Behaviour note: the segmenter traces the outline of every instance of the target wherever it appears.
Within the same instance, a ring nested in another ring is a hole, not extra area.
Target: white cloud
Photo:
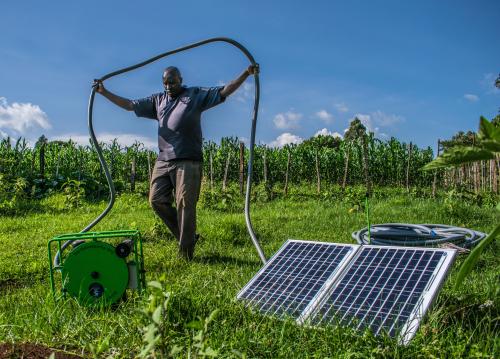
[[[467,100],[471,102],[475,102],[479,101],[479,97],[477,95],[473,94],[464,94],[463,98],[464,97]]]
[[[289,111],[285,113],[279,113],[275,116],[273,121],[277,129],[295,129],[299,128],[299,123],[303,115],[299,113],[291,112],[293,111]]]
[[[393,114],[387,114],[379,110],[368,114],[357,113],[350,121],[357,117],[366,128],[368,132],[373,132],[378,137],[388,137],[387,133],[380,132],[380,128],[387,128],[391,129],[395,125],[399,123],[405,122],[405,117]],[[345,128],[344,133],[348,130]]]
[[[109,133],[96,134],[98,142],[111,143],[115,138],[121,146],[130,146],[137,142],[142,143],[146,149],[157,150],[157,141],[149,137],[132,134]],[[64,134],[56,136],[50,138],[50,140],[57,140],[66,141],[71,140],[81,145],[88,145],[90,144],[88,135],[80,134]]]
[[[349,109],[345,104],[345,103],[341,102],[343,103],[335,103],[334,105],[337,110],[337,111],[342,112],[348,112],[349,110]]]
[[[254,91],[254,85],[249,83],[243,83],[243,85],[237,90],[236,94],[235,99],[240,102],[245,103],[249,102],[251,100],[253,101],[255,89]]]
[[[246,137],[238,137],[238,140],[248,146],[250,143],[250,139]]]
[[[342,135],[337,132],[332,132],[327,129],[328,128],[324,128],[321,130],[317,131],[314,137],[321,136],[330,136],[335,137],[342,138]]]
[[[251,101],[253,102],[255,90],[254,88],[254,84],[245,82],[236,90],[237,91],[230,96],[229,95],[229,99],[233,99],[239,102],[243,103],[247,103]],[[217,82],[217,86],[225,86],[226,84],[224,81],[220,80],[218,81]]]
[[[9,133],[14,136],[19,136],[24,135],[33,130],[42,129],[46,130],[52,127],[46,114],[39,106],[28,103],[19,103],[15,102],[9,105],[6,98],[0,96],[0,130],[3,130],[2,133]]]
[[[334,120],[333,115],[329,113],[325,110],[321,110],[315,113],[316,117],[317,117],[327,124],[329,124]]]
[[[282,147],[288,144],[299,144],[304,141],[301,137],[294,135],[290,133],[284,133],[279,136],[273,141],[268,145],[271,147]]]
[[[405,121],[404,117],[392,114],[386,114],[379,110],[378,110],[372,113],[371,113],[371,114],[375,123],[378,125],[385,127],[389,127],[394,125]]]

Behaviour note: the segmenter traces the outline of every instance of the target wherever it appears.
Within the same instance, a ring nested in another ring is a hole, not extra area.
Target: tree
[[[475,143],[477,134],[473,131],[469,131],[466,133],[462,132],[464,131],[459,131],[458,133],[453,136],[450,140],[444,140],[440,141],[441,145],[442,145],[444,150],[451,148],[458,145],[459,146],[473,146]]]
[[[371,193],[371,186],[369,178],[368,153],[368,137],[366,132],[366,128],[356,116],[355,118],[350,124],[349,128],[346,132],[344,137],[344,141],[346,141],[346,148],[347,148],[343,182],[342,187],[344,190],[346,183],[350,152],[350,144],[356,142],[360,142],[362,147],[362,156],[363,168],[367,193]]]
[[[299,146],[303,146],[308,147],[308,146],[319,149],[324,148],[338,149],[339,148],[342,141],[340,137],[339,137],[319,135],[318,136],[314,136],[302,142]]]

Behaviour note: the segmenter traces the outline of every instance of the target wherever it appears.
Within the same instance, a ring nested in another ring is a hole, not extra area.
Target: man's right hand
[[[97,92],[101,94],[105,92],[105,89],[102,81],[97,79],[95,79],[92,85],[94,88],[95,86],[96,92]]]
[[[92,85],[96,92],[97,92],[102,95],[116,105],[128,111],[133,111],[133,102],[128,99],[119,96],[107,90],[104,86],[102,81],[98,79],[95,79]]]

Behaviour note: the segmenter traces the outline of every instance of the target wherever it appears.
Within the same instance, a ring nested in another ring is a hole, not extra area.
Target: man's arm
[[[223,98],[227,97],[237,90],[241,85],[248,77],[249,76],[259,72],[259,68],[258,65],[254,66],[255,65],[250,65],[240,76],[226,85],[224,87],[220,92],[220,94]]]
[[[133,111],[133,104],[131,100],[124,98],[114,94],[106,89],[103,84],[102,81],[96,80],[94,81],[94,85],[96,88],[96,92],[97,92],[102,95],[110,101],[116,105],[128,111]]]

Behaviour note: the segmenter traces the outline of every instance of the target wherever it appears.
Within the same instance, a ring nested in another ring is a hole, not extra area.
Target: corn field
[[[100,166],[96,152],[91,145],[82,146],[72,142],[55,141],[49,142],[42,136],[35,146],[31,148],[22,137],[14,143],[7,138],[0,141],[0,197],[19,190],[29,197],[39,197],[48,192],[61,190],[70,181],[77,181],[93,198],[107,194],[106,180]],[[291,184],[316,183],[319,191],[321,186],[326,184],[353,185],[365,184],[363,165],[363,149],[360,141],[335,140],[326,146],[317,141],[307,141],[298,145],[288,145],[282,148],[271,148],[265,145],[255,145],[253,179],[254,183]],[[436,173],[420,171],[422,167],[434,158],[432,148],[421,149],[414,145],[401,142],[394,138],[385,142],[368,135],[367,140],[368,149],[369,179],[375,186],[445,188],[461,185],[475,191],[488,190],[498,193],[498,180],[499,160],[465,165],[461,168]],[[118,191],[133,190],[136,182],[148,182],[157,154],[137,142],[131,146],[122,146],[115,140],[111,143],[102,143],[103,153],[107,161]],[[246,178],[249,152],[236,137],[223,138],[219,144],[210,141],[204,143],[204,179],[213,186],[223,183],[240,182]]]

